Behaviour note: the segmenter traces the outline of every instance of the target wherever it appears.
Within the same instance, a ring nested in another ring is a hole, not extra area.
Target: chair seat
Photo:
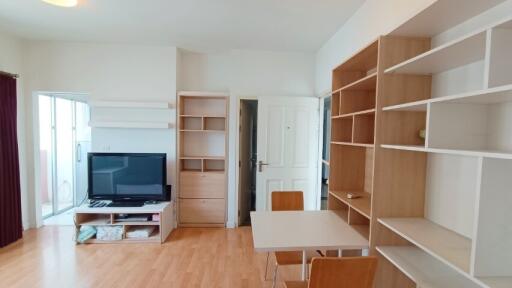
[[[276,263],[279,265],[295,265],[302,264],[302,252],[298,251],[289,251],[285,252],[275,252]],[[317,257],[322,256],[315,251],[307,251],[306,254],[307,259],[307,263],[310,264],[312,260],[313,257]]]
[[[308,286],[308,282],[306,281],[286,281],[285,284],[286,288],[307,288]]]

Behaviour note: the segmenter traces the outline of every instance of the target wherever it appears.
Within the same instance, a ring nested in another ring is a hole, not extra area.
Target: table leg
[[[307,257],[306,252],[304,249],[302,252],[302,280],[304,281],[308,280],[306,279],[307,271]]]

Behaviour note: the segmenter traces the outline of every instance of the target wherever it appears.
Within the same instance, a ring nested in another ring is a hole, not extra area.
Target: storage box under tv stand
[[[75,209],[75,213],[76,239],[78,239],[79,230],[82,225],[96,226],[123,226],[123,240],[108,241],[100,240],[93,238],[86,241],[85,244],[102,243],[112,244],[117,243],[163,243],[167,238],[175,226],[174,207],[174,201],[169,202],[163,202],[156,204],[147,204],[142,207],[103,207],[91,208],[86,204]],[[126,231],[131,226],[156,226],[157,228],[149,238],[142,238],[130,239],[126,238]],[[160,214],[160,221],[147,221],[125,222],[115,220],[117,214]]]

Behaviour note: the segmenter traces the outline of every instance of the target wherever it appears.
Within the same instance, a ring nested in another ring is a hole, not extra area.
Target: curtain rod
[[[0,74],[8,76],[15,78],[19,78],[19,75],[18,74],[14,74],[3,71],[0,71]]]

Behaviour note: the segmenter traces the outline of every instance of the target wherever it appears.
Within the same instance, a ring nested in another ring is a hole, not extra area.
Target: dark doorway
[[[240,159],[239,166],[240,172],[239,183],[239,215],[239,226],[246,225],[250,225],[250,211],[255,211],[256,199],[256,174],[257,144],[258,102],[257,100],[240,100],[240,124],[239,153]]]

